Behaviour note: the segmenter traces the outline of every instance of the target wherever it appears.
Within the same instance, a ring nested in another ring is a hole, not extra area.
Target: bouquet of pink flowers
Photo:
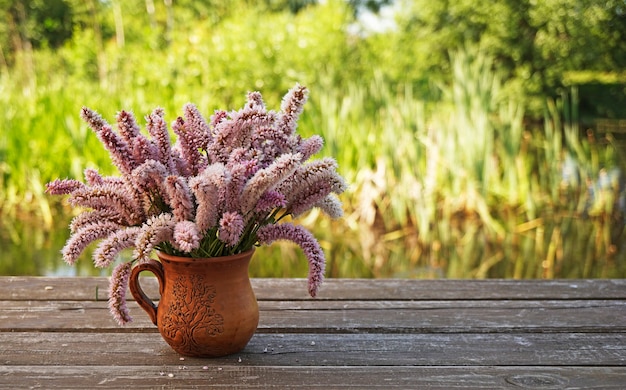
[[[90,243],[101,239],[93,254],[96,267],[106,267],[114,263],[119,252],[126,248],[134,247],[133,260],[116,265],[111,278],[109,304],[112,314],[120,324],[130,321],[125,298],[128,280],[133,263],[147,261],[154,249],[173,255],[193,257],[214,257],[242,253],[258,245],[268,244],[281,239],[291,240],[301,247],[309,263],[308,288],[311,296],[315,296],[323,279],[325,262],[324,253],[314,236],[303,227],[283,220],[287,217],[296,217],[316,206],[334,219],[342,215],[342,206],[336,195],[346,190],[346,183],[336,171],[337,163],[333,158],[309,159],[324,146],[320,135],[304,139],[296,134],[297,122],[308,96],[307,88],[297,85],[283,97],[280,112],[267,111],[260,92],[249,92],[246,106],[238,111],[216,111],[208,124],[193,104],[184,105],[184,117],[179,117],[170,125],[177,138],[173,146],[162,109],[156,109],[146,118],[149,137],[142,133],[133,114],[122,110],[117,116],[117,132],[97,113],[87,108],[82,109],[81,116],[95,132],[110,154],[114,164],[122,175],[118,177],[103,177],[94,169],[85,169],[85,182],[71,179],[56,180],[47,184],[47,193],[69,196],[69,204],[83,209],[70,223],[71,235],[62,250],[64,260],[72,265]]]

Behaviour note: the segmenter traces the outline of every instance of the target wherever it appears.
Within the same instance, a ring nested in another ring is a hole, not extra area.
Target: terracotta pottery
[[[158,252],[159,261],[151,260],[133,267],[129,282],[130,290],[139,305],[146,311],[164,339],[180,355],[202,357],[215,357],[228,355],[240,351],[245,347],[257,328],[259,316],[258,304],[250,283],[248,272],[248,265],[255,249],[237,255],[211,258],[194,258],[173,256]],[[139,283],[139,274],[143,271],[150,271],[158,278],[161,296],[158,306],[144,293]]]

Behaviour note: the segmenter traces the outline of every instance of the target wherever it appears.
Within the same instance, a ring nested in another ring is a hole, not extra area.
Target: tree
[[[554,0],[535,1],[529,0],[504,0],[496,2],[477,2],[473,0],[449,0],[434,2],[427,0],[415,0],[405,8],[399,18],[400,31],[406,43],[411,37],[415,46],[407,48],[409,53],[417,51],[430,54],[422,57],[426,63],[419,65],[427,72],[437,75],[449,69],[449,53],[470,44],[478,46],[496,59],[496,66],[504,70],[510,79],[515,79],[530,96],[554,96],[563,85],[564,72],[577,70],[620,71],[626,67],[626,2],[622,0]]]
[[[0,25],[0,48],[2,48],[2,57],[6,65],[11,65],[15,59],[15,54],[19,52],[29,52],[34,49],[45,47],[56,48],[60,46],[72,36],[72,11],[68,4],[62,0],[0,0],[0,17],[6,22]]]

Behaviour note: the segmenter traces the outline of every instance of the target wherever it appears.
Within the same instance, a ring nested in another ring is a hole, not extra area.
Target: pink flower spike
[[[247,96],[248,105],[251,109],[252,108],[256,106],[262,109],[266,108],[260,92],[256,91],[252,92],[249,92]]]
[[[85,187],[85,185],[79,181],[72,179],[65,179],[61,180],[57,179],[53,181],[46,184],[46,193],[54,195],[64,195],[73,193],[76,190],[81,189]]]
[[[241,209],[243,213],[253,210],[258,201],[266,191],[278,185],[296,170],[301,158],[300,153],[294,154],[284,154],[278,158],[269,166],[256,172],[254,176],[249,180],[243,189],[241,197]]]
[[[319,288],[323,281],[325,269],[325,256],[318,242],[313,235],[313,234],[300,225],[295,225],[288,223],[281,224],[265,225],[259,229],[257,235],[260,244],[269,244],[277,240],[288,240],[293,242],[301,247],[309,263],[308,286],[309,293],[312,297],[316,296]]]
[[[148,160],[159,160],[159,157],[157,147],[152,141],[147,138],[143,136],[139,136],[133,140],[132,147],[132,151],[133,157],[137,164],[141,164]]]
[[[193,134],[194,144],[195,148],[206,150],[209,144],[212,140],[211,130],[205,119],[194,104],[189,103],[184,106],[184,116],[186,120],[188,130]]]
[[[281,208],[286,206],[286,201],[285,196],[281,193],[273,190],[269,190],[263,194],[259,200],[256,205],[256,211],[261,213],[270,211],[276,208]]]
[[[220,240],[224,242],[230,246],[235,246],[239,241],[244,228],[244,221],[243,217],[239,214],[235,212],[225,212],[220,221],[220,225],[218,235]]]
[[[140,133],[140,129],[133,114],[129,112],[122,110],[116,116],[118,128],[120,134],[126,141],[130,143],[133,139],[141,135]]]
[[[104,125],[98,133],[97,131],[97,136],[108,151],[115,166],[124,174],[129,174],[136,165],[132,155],[132,153],[127,142],[117,135],[109,125]]]
[[[336,171],[337,165],[335,160],[331,158],[324,158],[319,160],[315,160],[303,165],[299,166],[297,171],[281,184],[278,188],[279,191],[286,195],[288,203],[290,203],[304,192],[309,192],[320,183],[328,183],[331,187],[331,191],[338,194],[343,192],[347,187],[347,185],[342,177]]]
[[[147,129],[153,140],[156,146],[159,161],[167,168],[170,174],[175,174],[177,171],[172,158],[171,142],[167,124],[163,117],[164,113],[162,109],[156,108],[152,114],[146,117],[147,123]]]
[[[225,200],[224,209],[233,211],[234,210],[240,210],[241,193],[248,180],[257,170],[255,161],[243,161],[234,163],[228,165],[227,168],[230,174],[230,179],[226,185],[224,198]]]
[[[317,135],[312,136],[312,137],[302,140],[298,147],[298,151],[302,154],[302,161],[306,161],[312,156],[318,153],[322,149],[324,142],[322,137]]]
[[[117,254],[124,249],[129,248],[133,246],[137,235],[140,231],[140,227],[129,227],[111,234],[105,239],[100,242],[93,254],[93,258],[95,266],[101,268],[106,267],[115,262]]]
[[[69,203],[74,206],[79,206],[88,207],[99,210],[106,209],[117,213],[126,225],[134,225],[144,218],[143,210],[139,201],[134,195],[129,187],[123,187],[118,184],[105,182],[104,185],[91,188],[87,187],[74,191],[69,199]]]
[[[165,189],[169,199],[170,206],[177,221],[192,220],[195,215],[195,206],[192,194],[185,178],[180,176],[168,176],[165,181]]]
[[[174,241],[178,248],[184,252],[188,253],[198,248],[200,244],[201,236],[198,228],[196,224],[190,221],[183,221],[177,223],[174,229],[174,233],[173,235]]]
[[[295,133],[297,126],[297,121],[304,108],[304,105],[308,98],[308,90],[306,87],[296,84],[284,97],[281,106],[281,115],[279,121],[279,128],[282,133],[286,135],[291,135]]]
[[[210,118],[210,128],[214,128],[220,123],[228,118],[228,114],[226,111],[222,110],[216,110],[212,116]]]
[[[137,236],[135,242],[134,259],[141,261],[147,261],[154,247],[160,243],[170,241],[173,239],[174,228],[176,223],[173,216],[170,214],[165,213],[152,217],[145,222]]]
[[[93,241],[106,237],[120,228],[119,224],[107,221],[102,222],[98,221],[84,226],[73,233],[66,243],[62,250],[62,254],[64,259],[67,264],[73,265],[85,248]]]
[[[297,191],[295,196],[291,197],[288,209],[293,216],[296,217],[311,209],[317,203],[324,199],[331,191],[331,184],[324,181],[320,181],[314,184],[316,185],[307,186]]]
[[[96,169],[91,168],[87,168],[84,170],[84,174],[86,182],[91,186],[101,185],[105,183],[103,178]]]
[[[70,231],[72,234],[77,232],[79,230],[88,225],[105,222],[106,221],[115,223],[120,224],[119,216],[116,212],[106,209],[98,210],[84,211],[72,219],[70,223]]]
[[[112,315],[119,325],[124,325],[132,321],[132,318],[129,313],[126,300],[126,292],[132,267],[132,263],[120,263],[114,270],[110,279],[109,294],[108,306]]]
[[[200,151],[201,145],[207,145],[208,143],[202,135],[194,133],[189,127],[189,124],[185,122],[181,117],[178,117],[176,121],[173,121],[172,128],[175,134],[178,135],[177,143],[177,147],[180,152],[181,157],[188,171],[189,175],[196,175],[209,164],[208,163],[207,159]]]
[[[103,126],[107,125],[107,123],[97,112],[90,109],[84,106],[81,109],[80,116],[90,127],[93,131],[97,133],[101,130]]]
[[[164,182],[168,174],[166,167],[158,161],[152,160],[147,160],[135,169],[132,173],[131,178],[135,186],[136,186],[142,191],[148,193],[152,191],[155,191],[164,196],[165,192]]]
[[[334,195],[330,194],[323,199],[315,204],[315,207],[318,207],[329,216],[334,219],[339,218],[343,216],[343,212],[342,203]]]
[[[219,214],[220,210],[219,195],[221,191],[225,186],[227,182],[226,177],[227,173],[224,165],[220,163],[215,163],[207,167],[200,175],[190,179],[189,185],[196,198],[197,205],[195,221],[201,232],[205,231],[216,226],[218,222]]]

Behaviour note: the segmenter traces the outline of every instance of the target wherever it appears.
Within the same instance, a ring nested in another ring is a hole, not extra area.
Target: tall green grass
[[[304,135],[319,133],[327,140],[323,153],[335,157],[351,188],[342,197],[347,215],[341,220],[329,220],[313,212],[301,222],[315,231],[328,255],[328,275],[334,277],[420,277],[485,278],[624,277],[626,272],[623,224],[616,202],[623,193],[618,181],[618,150],[582,133],[577,120],[575,90],[555,101],[547,101],[542,128],[529,128],[524,122],[523,100],[508,95],[490,59],[477,53],[461,52],[452,55],[453,83],[431,93],[442,98],[426,102],[410,85],[391,85],[379,73],[372,79],[337,87],[332,74],[309,85],[312,96],[299,126]],[[64,243],[67,222],[72,212],[43,193],[44,183],[59,176],[81,178],[84,167],[93,165],[108,173],[113,172],[106,153],[93,134],[77,119],[80,105],[89,105],[111,120],[119,109],[132,109],[140,118],[157,105],[165,107],[168,120],[173,120],[185,101],[196,101],[207,116],[220,105],[219,97],[208,95],[201,85],[190,83],[183,97],[160,85],[146,84],[118,73],[116,82],[104,87],[98,83],[68,79],[41,86],[27,93],[4,79],[0,81],[0,104],[8,108],[0,113],[0,196],[2,220],[0,239],[18,249],[36,245],[56,253]],[[298,249],[285,244],[259,250],[250,272],[256,276],[305,276],[307,264]],[[31,267],[19,268],[19,262],[34,262],[41,254],[32,250],[14,254],[14,267],[2,271],[7,273],[36,272]],[[44,233],[35,237],[24,232],[36,225]],[[244,96],[232,108],[243,104]]]
[[[338,157],[340,166],[353,185],[347,199],[348,214],[343,223],[322,228],[329,242],[336,237],[332,250],[339,255],[330,271],[342,276],[357,268],[362,275],[383,276],[473,278],[496,277],[524,278],[585,277],[616,277],[625,275],[623,210],[616,208],[616,200],[625,193],[618,183],[617,149],[585,138],[578,127],[575,90],[556,101],[547,101],[543,128],[528,129],[524,122],[523,100],[502,94],[502,82],[494,71],[490,59],[475,53],[460,52],[453,56],[453,84],[443,88],[444,101],[429,103],[416,99],[409,87],[393,89],[378,77],[366,85],[354,85],[346,92],[326,87],[316,98],[311,127],[323,129],[332,154]]]

